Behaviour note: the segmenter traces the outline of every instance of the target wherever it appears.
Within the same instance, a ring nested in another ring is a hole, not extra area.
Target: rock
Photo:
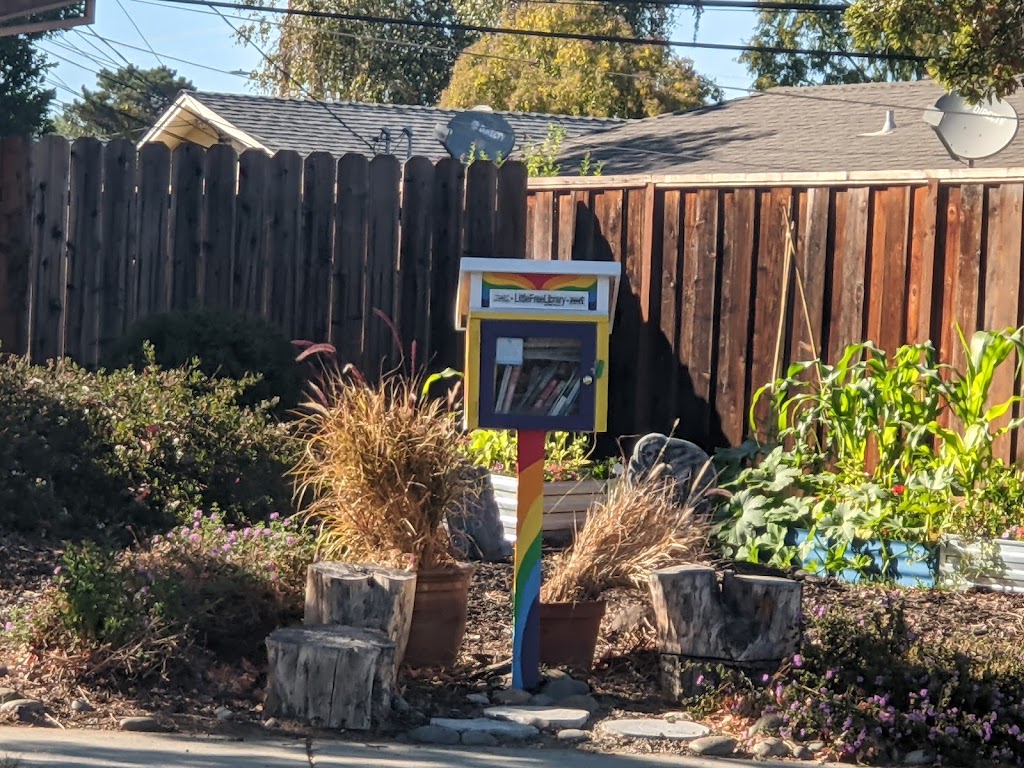
[[[8,675],[9,674],[8,667],[3,665],[0,665],[0,677],[4,677]]]
[[[119,725],[120,730],[128,731],[147,732],[156,732],[162,730],[161,726],[153,717],[145,716],[139,717],[127,717],[120,720]]]
[[[787,743],[789,754],[792,757],[799,760],[810,760],[814,758],[815,752],[805,745],[793,743]]]
[[[590,738],[590,734],[586,731],[571,728],[560,730],[557,734],[558,741],[577,742],[588,740]]]
[[[651,718],[623,719],[610,720],[602,722],[600,727],[606,733],[610,735],[634,738],[654,738],[684,741],[689,741],[710,735],[710,729],[698,723],[686,722],[668,723],[664,720]]]
[[[908,766],[921,766],[930,764],[933,762],[934,758],[930,752],[921,749],[912,751],[906,755],[902,762]]]
[[[660,477],[667,473],[674,478],[679,499],[686,501],[693,492],[702,493],[716,486],[716,473],[710,462],[710,456],[694,443],[678,438],[669,437],[659,433],[651,433],[641,438],[635,445],[626,472],[627,481],[631,483],[641,482],[646,479]],[[700,503],[700,508],[705,508],[707,503]]]
[[[696,739],[689,743],[688,747],[695,755],[714,756],[727,756],[732,754],[735,750],[737,743],[735,739],[725,736],[707,736]]]
[[[594,696],[587,694],[578,694],[561,699],[558,703],[560,707],[564,708],[585,710],[591,714],[596,712],[601,708]]]
[[[784,723],[783,719],[779,714],[772,713],[762,715],[748,730],[747,734],[750,739],[761,733],[768,732],[776,732]]]
[[[278,727],[280,723],[277,718],[271,717],[266,720],[262,723],[263,727],[270,729]]]
[[[24,699],[24,696],[13,688],[0,687],[0,705],[11,701]]]
[[[556,702],[551,696],[541,693],[532,696],[528,703],[530,706],[551,706]]]
[[[391,700],[391,707],[394,712],[401,714],[406,714],[410,711],[411,707],[407,701],[401,696],[397,694],[393,694]]]
[[[20,698],[18,699],[11,699],[0,705],[0,712],[16,715],[19,720],[26,720],[30,719],[35,715],[44,713],[45,707],[42,701],[35,699]]]
[[[590,690],[589,686],[586,682],[576,680],[568,676],[565,676],[560,678],[550,679],[541,687],[541,693],[551,698],[554,702],[558,702],[570,696],[589,694]]]
[[[441,726],[432,724],[420,726],[409,731],[407,735],[412,741],[423,744],[446,745],[454,745],[460,743],[460,735],[457,731]]]
[[[516,706],[526,704],[531,698],[531,694],[527,691],[517,689],[509,688],[496,691],[492,695],[493,701],[499,704],[510,705]]]
[[[586,723],[591,714],[586,710],[555,707],[523,706],[517,707],[507,706],[485,708],[484,715],[490,718],[509,721],[544,729],[551,727],[556,728],[578,728]]]
[[[662,716],[667,722],[688,721],[692,721],[693,717],[690,713],[682,711],[665,712]]]
[[[512,546],[505,538],[505,533],[490,477],[490,473],[484,468],[472,467],[466,470],[477,476],[480,488],[480,494],[469,494],[465,502],[465,509],[448,515],[446,522],[452,541],[453,546],[470,560],[480,560],[490,562],[501,561],[511,556],[513,552]]]
[[[533,738],[539,735],[538,729],[532,726],[507,721],[484,718],[457,719],[453,718],[431,718],[431,724],[443,727],[461,734],[470,731],[486,732],[500,738],[511,740],[521,740]]]
[[[234,718],[234,713],[229,707],[219,707],[215,710],[214,714],[217,719],[223,722],[229,721]]]
[[[491,733],[480,731],[466,731],[461,734],[461,743],[467,746],[488,747],[497,746],[498,742],[497,738]]]
[[[790,751],[788,746],[781,739],[773,738],[767,738],[760,741],[754,745],[751,751],[754,756],[761,758],[783,757],[788,756]]]
[[[473,693],[467,695],[467,701],[478,705],[487,706],[490,704],[490,699],[486,693]]]
[[[90,712],[95,709],[86,701],[82,699],[75,699],[71,704],[71,709],[76,712]]]
[[[825,743],[821,741],[812,741],[806,745],[809,750],[813,753],[817,753],[825,749]]]

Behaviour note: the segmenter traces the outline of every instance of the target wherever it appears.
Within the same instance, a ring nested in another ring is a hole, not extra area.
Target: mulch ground
[[[169,728],[180,731],[240,735],[266,728],[262,711],[265,672],[263,659],[226,665],[209,662],[185,685],[169,683],[146,690],[122,687],[108,682],[85,685],[60,672],[60,659],[32,666],[24,660],[0,658],[0,687],[10,687],[47,703],[47,724],[56,727],[116,728],[120,717],[152,714]],[[511,564],[478,564],[472,583],[466,637],[457,666],[447,670],[404,670],[399,685],[410,710],[394,722],[393,730],[400,730],[434,716],[477,716],[481,708],[466,701],[467,694],[507,685],[511,652]],[[657,713],[676,708],[658,692],[652,618],[645,592],[618,589],[606,595],[608,606],[595,665],[587,678],[604,709],[616,713]],[[909,627],[926,637],[958,632],[1024,643],[1024,596],[998,593],[903,590]],[[0,627],[15,608],[28,606],[39,594],[60,558],[59,547],[0,534]],[[820,605],[841,605],[862,612],[884,597],[882,589],[852,587],[834,582],[806,581],[804,590],[805,614]],[[312,734],[311,730],[293,722],[273,726],[277,732]],[[86,702],[93,710],[82,713],[71,708],[75,699]],[[217,709],[227,707],[233,714],[229,722],[217,718]]]

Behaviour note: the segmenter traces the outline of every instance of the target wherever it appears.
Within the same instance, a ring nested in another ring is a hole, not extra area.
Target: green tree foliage
[[[928,56],[928,72],[946,87],[975,100],[994,95],[1001,97],[1015,92],[1020,85],[1018,78],[1024,70],[1024,2],[1020,0],[858,0],[846,13],[846,20],[856,44],[870,48]]]
[[[446,30],[275,14],[273,18],[262,16],[240,31],[240,38],[270,44],[269,59],[256,73],[257,83],[281,96],[304,96],[308,93],[317,98],[371,102],[433,105],[448,79],[456,57],[474,38],[470,33]],[[463,14],[481,12],[483,5],[463,7],[457,0],[290,0],[289,7],[297,9],[409,19],[446,24],[468,21]]]
[[[853,57],[840,58],[822,55],[783,54],[747,51],[738,58],[755,78],[754,87],[761,90],[777,86],[793,86],[874,82],[917,79],[925,74],[923,63],[910,61],[893,61],[869,60]],[[761,10],[750,44],[756,46],[798,48],[813,50],[850,51],[858,50],[841,13]]]
[[[483,103],[495,109],[604,117],[643,117],[699,106],[720,95],[715,87],[695,72],[691,61],[673,55],[667,48],[659,46],[637,46],[501,34],[483,36],[460,56],[440,104],[449,108],[469,108]],[[504,12],[499,26],[545,31],[576,32],[609,36],[634,36],[637,32],[623,16],[609,13],[606,5],[553,3],[521,5]]]
[[[47,114],[50,105],[56,93],[45,86],[45,75],[49,65],[43,52],[36,44],[42,35],[0,36],[0,136],[19,135],[33,135],[45,132],[50,124]]]
[[[106,68],[100,70],[97,76],[97,90],[82,87],[82,95],[66,108],[57,121],[56,128],[62,134],[70,137],[91,136],[137,140],[140,136],[170,105],[181,90],[194,88],[193,82],[178,76],[175,70],[162,66],[151,69],[141,69],[129,64],[114,71]]]

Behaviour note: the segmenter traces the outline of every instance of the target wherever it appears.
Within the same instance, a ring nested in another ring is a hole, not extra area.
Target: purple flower
[[[188,537],[190,542],[194,544],[199,542],[202,539],[198,533],[193,533]]]
[[[294,536],[287,536],[286,539],[286,544],[290,546],[290,545],[294,545],[296,540]]]
[[[292,519],[290,518],[285,518],[282,522],[282,526],[289,527],[292,523]]]
[[[232,545],[230,542],[225,544],[221,547],[221,551],[224,553],[229,553],[232,549]]]
[[[280,514],[277,512],[275,512],[270,514],[269,519],[273,521],[274,520],[276,520],[280,518]]]
[[[796,668],[803,668],[803,660],[801,654],[795,654],[793,657],[793,666]]]
[[[197,521],[201,520],[203,516],[203,514],[202,510],[196,510],[193,514],[193,519]]]
[[[770,678],[768,674],[763,674],[761,679],[762,683],[768,683]]]
[[[60,574],[62,570],[62,566],[58,565],[59,566],[56,566],[53,572],[53,576],[54,574],[55,576]]]
[[[9,621],[7,621],[4,625],[4,630],[7,631],[12,631],[14,627],[13,623]]]
[[[139,593],[144,596],[149,593],[149,588],[148,586],[144,586],[140,588]]]
[[[269,528],[264,528],[262,531],[262,535],[265,537],[270,537],[272,534],[272,530]]]
[[[825,677],[826,680],[832,680],[834,676],[834,670],[829,668],[826,672]]]
[[[166,539],[168,540],[172,540],[176,537],[174,531],[169,531],[166,535]]]
[[[697,677],[696,681],[696,685],[701,685],[703,684],[705,679],[702,673]]]
[[[242,530],[242,536],[245,537],[249,537],[253,534],[253,530],[251,527],[247,527]]]
[[[924,698],[926,698],[929,696],[929,692],[927,688],[923,688],[919,691],[919,695]]]

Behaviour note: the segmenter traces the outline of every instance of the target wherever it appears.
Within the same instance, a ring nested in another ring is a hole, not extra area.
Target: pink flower
[[[196,510],[193,514],[193,519],[197,521],[201,520],[203,516],[203,514],[202,510]]]
[[[276,520],[280,518],[280,514],[277,512],[275,512],[270,514],[269,519],[273,521],[274,520]]]
[[[166,534],[166,539],[168,540],[172,540],[176,537],[174,531],[171,531]]]
[[[197,533],[192,533],[189,537],[189,541],[194,544],[199,542],[201,538],[199,534]]]
[[[801,654],[795,654],[793,657],[793,666],[796,668],[803,668],[803,660]]]
[[[4,628],[5,631],[12,631],[14,627],[13,623],[9,621],[5,623]]]
[[[296,540],[294,536],[287,536],[286,539],[286,544],[290,546],[290,545],[294,545]]]
[[[53,573],[55,576],[60,574],[62,570],[62,567],[58,565],[54,570]]]

